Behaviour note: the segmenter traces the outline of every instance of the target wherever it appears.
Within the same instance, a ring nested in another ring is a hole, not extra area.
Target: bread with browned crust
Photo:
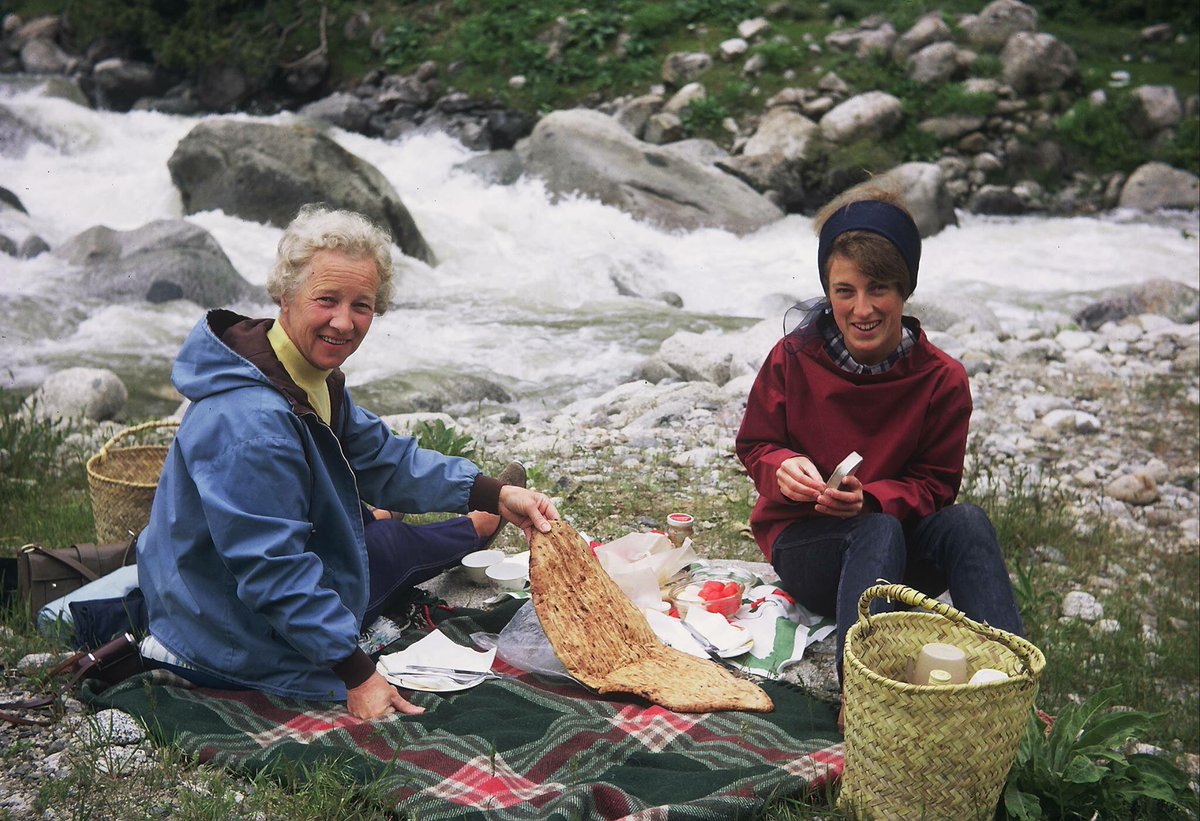
[[[678,712],[706,712],[722,710],[771,711],[774,704],[761,688],[706,659],[697,658],[661,644],[641,612],[603,569],[586,543],[571,526],[560,520],[552,522],[550,533],[535,532],[531,540],[530,577],[533,604],[541,624],[560,661],[574,677],[600,693],[631,693]]]

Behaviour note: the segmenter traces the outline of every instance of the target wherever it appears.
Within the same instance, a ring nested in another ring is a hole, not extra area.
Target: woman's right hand
[[[366,720],[377,719],[398,712],[410,715],[416,715],[425,712],[425,708],[413,704],[402,697],[396,688],[376,671],[368,679],[358,686],[347,691],[347,708],[354,717]]]
[[[813,462],[807,456],[795,456],[784,461],[777,471],[776,476],[780,493],[786,498],[796,502],[815,502],[817,498],[825,489],[825,483]]]

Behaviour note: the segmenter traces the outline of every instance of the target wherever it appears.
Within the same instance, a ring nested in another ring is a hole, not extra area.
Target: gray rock
[[[813,121],[788,107],[778,106],[769,108],[761,120],[755,132],[747,141],[743,147],[742,154],[746,156],[777,154],[787,160],[803,160],[808,157],[810,147],[819,134],[819,127]]]
[[[879,25],[867,25],[867,20],[856,29],[835,31],[826,36],[825,41],[828,46],[837,51],[854,53],[858,58],[868,58],[873,53],[888,53],[899,36],[891,24],[878,18]]]
[[[368,129],[369,122],[377,107],[354,95],[343,92],[338,92],[303,106],[298,113],[304,117],[329,124],[350,131],[365,133]]]
[[[1158,485],[1152,477],[1143,472],[1134,472],[1120,475],[1106,484],[1104,490],[1107,495],[1120,501],[1139,506],[1151,504],[1159,498]]]
[[[1078,60],[1073,50],[1067,45],[1048,33],[1019,32],[1008,39],[1000,55],[1003,79],[1020,94],[1035,94],[1056,91],[1077,77]]]
[[[741,179],[757,191],[772,198],[773,202],[786,210],[803,210],[806,206],[815,204],[809,203],[803,177],[803,159],[790,160],[779,151],[763,154],[741,155],[719,160],[716,164],[718,168]]]
[[[933,136],[940,142],[947,143],[954,142],[971,133],[981,130],[986,122],[984,117],[969,115],[952,114],[927,119],[922,121],[917,125],[918,129]]]
[[[748,42],[742,38],[739,37],[735,38],[731,38],[721,42],[718,47],[718,53],[723,62],[727,62],[734,58],[746,52],[749,48]]]
[[[78,66],[78,59],[68,54],[53,42],[45,39],[33,39],[25,43],[20,50],[20,58],[23,70],[31,74],[69,74]]]
[[[980,214],[1001,215],[1018,215],[1026,213],[1028,209],[1026,205],[1010,186],[984,185],[971,195],[966,207],[971,212]]]
[[[680,139],[684,132],[683,123],[679,115],[664,111],[652,115],[647,122],[643,134],[643,140],[652,145],[664,145]]]
[[[707,165],[690,162],[636,140],[611,118],[597,112],[578,110],[552,112],[540,121],[529,138],[518,145],[527,173],[542,177],[553,194],[579,193],[670,229],[721,228],[742,235],[782,218],[782,212],[749,186]]]
[[[862,188],[880,186],[900,191],[923,237],[928,237],[938,233],[947,226],[958,226],[953,199],[946,187],[941,167],[933,163],[910,162],[902,164],[862,184]]]
[[[669,154],[691,162],[702,164],[712,164],[729,157],[729,153],[713,141],[700,138],[678,140],[662,146],[661,150]]]
[[[661,72],[662,80],[670,86],[679,87],[694,80],[713,66],[713,59],[709,54],[702,52],[676,52],[670,54],[665,58]]]
[[[501,185],[510,185],[522,176],[524,170],[520,156],[513,150],[499,150],[476,156],[456,165],[455,168],[471,173],[492,184]]]
[[[1143,85],[1134,89],[1130,96],[1133,106],[1129,123],[1135,132],[1144,137],[1151,137],[1165,130],[1177,126],[1181,120],[1183,113],[1181,101],[1174,86],[1166,85],[1151,86]]]
[[[104,108],[119,111],[129,111],[140,98],[157,96],[163,93],[169,85],[167,80],[152,64],[118,58],[110,58],[97,62],[92,71],[92,78],[98,103]]]
[[[22,259],[30,259],[35,257],[50,250],[49,246],[43,238],[35,234],[30,234],[23,240],[18,249],[16,255]]]
[[[904,312],[919,319],[925,332],[936,331],[944,332],[954,326],[967,327],[973,332],[1001,333],[1002,328],[1001,323],[986,301],[959,295],[953,299],[953,305],[947,305],[941,300],[930,302],[911,300],[906,303]]]
[[[933,12],[923,16],[906,32],[899,37],[892,48],[892,57],[899,61],[904,61],[910,56],[932,44],[951,40],[953,36],[951,29],[938,12]]]
[[[1061,606],[1062,616],[1069,619],[1077,619],[1089,622],[1094,622],[1103,617],[1104,608],[1091,594],[1083,591],[1070,591],[1063,598]]]
[[[650,117],[661,110],[665,100],[661,95],[650,94],[636,97],[623,104],[614,116],[619,124],[627,130],[632,135],[640,139],[643,135],[646,124]]]
[[[253,86],[244,71],[234,66],[223,64],[212,64],[202,68],[197,79],[196,93],[198,101],[206,110],[220,112],[232,110],[246,99],[253,90]]]
[[[87,419],[93,421],[102,421],[116,418],[122,411],[128,398],[127,389],[116,373],[106,369],[76,367],[63,370],[51,375],[25,400],[24,408],[44,419]]]
[[[1118,207],[1149,211],[1167,208],[1194,209],[1200,206],[1200,176],[1175,168],[1160,162],[1151,162],[1138,167],[1131,175],[1121,191]]]
[[[828,141],[840,144],[850,143],[862,139],[880,139],[888,136],[899,127],[903,118],[902,102],[897,98],[882,91],[872,91],[851,98],[836,106],[823,116],[819,122],[821,134]]]
[[[117,709],[103,709],[94,714],[80,717],[76,722],[75,732],[80,745],[87,748],[118,746],[137,744],[145,740],[147,736],[143,727],[129,714]]]
[[[693,103],[705,99],[707,95],[704,85],[698,82],[691,82],[682,87],[666,101],[662,109],[662,113],[668,113],[682,116],[683,112]]]
[[[1157,314],[1179,323],[1188,323],[1196,321],[1200,291],[1188,284],[1164,279],[1155,279],[1143,283],[1113,290],[1100,299],[1084,307],[1074,316],[1074,320],[1085,330],[1095,330],[1109,323],[1119,322],[1127,317],[1142,314]],[[1130,341],[1141,335],[1140,330],[1131,329]]]
[[[435,257],[391,183],[373,166],[342,148],[327,136],[307,127],[229,120],[210,120],[198,124],[179,144],[167,163],[173,180],[180,190],[186,214],[218,209],[241,218],[285,227],[304,204],[319,202],[360,212],[389,229],[403,253],[435,265]]]
[[[949,82],[962,68],[958,49],[952,42],[937,42],[923,48],[909,57],[906,62],[907,74],[910,80],[928,86],[938,86]]]
[[[631,375],[631,380],[643,380],[651,384],[655,384],[684,381],[681,375],[673,368],[659,357],[655,356],[643,361],[634,371]]]
[[[175,299],[187,299],[203,307],[217,307],[252,297],[263,297],[263,291],[251,285],[239,275],[214,238],[205,229],[183,220],[157,220],[132,231],[116,231],[100,225],[89,229],[58,246],[54,254],[78,269],[78,277],[89,293],[114,301],[145,301],[160,303]]]
[[[1011,36],[1019,32],[1034,32],[1037,28],[1037,11],[1032,7],[1017,0],[996,0],[987,5],[979,14],[963,18],[960,22],[960,27],[970,43],[975,46],[993,50],[997,50],[1003,47]]]

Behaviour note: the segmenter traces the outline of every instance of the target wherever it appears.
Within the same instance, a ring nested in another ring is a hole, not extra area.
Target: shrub
[[[1150,818],[1188,817],[1187,811],[1197,809],[1196,798],[1189,789],[1186,775],[1167,759],[1145,754],[1126,754],[1121,750],[1127,740],[1148,733],[1155,717],[1141,711],[1103,711],[1116,694],[1117,687],[1098,692],[1080,706],[1067,706],[1048,729],[1038,715],[1030,715],[1002,798],[1007,818],[1028,821],[1035,819]]]
[[[415,426],[413,434],[417,439],[420,447],[438,452],[448,456],[458,456],[468,458],[475,454],[476,446],[471,435],[459,433],[453,426],[448,426],[440,419],[429,421],[424,421]]]
[[[1079,102],[1054,122],[1054,130],[1057,137],[1071,155],[1082,158],[1089,167],[1100,170],[1118,170],[1129,172],[1150,158],[1142,142],[1133,134],[1128,124],[1130,103],[1128,96],[1116,97],[1106,104],[1097,106],[1086,100]]]

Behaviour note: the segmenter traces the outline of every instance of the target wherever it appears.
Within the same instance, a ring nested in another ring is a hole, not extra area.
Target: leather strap
[[[79,561],[65,555],[48,550],[39,544],[35,544],[26,549],[59,562],[78,572],[90,581],[94,581],[99,578],[99,574]],[[75,551],[79,551],[78,546],[71,546]]]

